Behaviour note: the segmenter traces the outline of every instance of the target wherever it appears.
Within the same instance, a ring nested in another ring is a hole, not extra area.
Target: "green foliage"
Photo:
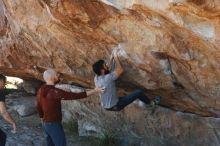
[[[65,130],[67,133],[67,134],[71,135],[75,135],[78,134],[78,124],[76,120],[72,119],[72,120],[67,121],[69,122],[63,123],[63,126]]]
[[[77,121],[72,119],[65,123],[63,123],[63,126],[66,133],[73,143],[79,143],[83,145],[85,144],[89,146],[116,146],[116,138],[115,136],[110,130],[103,133],[101,138],[91,137],[93,136],[83,137],[79,137],[78,134],[78,125]]]
[[[115,146],[116,144],[116,138],[115,134],[112,133],[114,132],[109,131],[105,131],[102,136],[99,143],[99,146]]]

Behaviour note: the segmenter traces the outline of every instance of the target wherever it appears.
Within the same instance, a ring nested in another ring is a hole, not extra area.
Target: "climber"
[[[101,106],[107,110],[112,111],[119,111],[123,109],[137,99],[138,99],[145,103],[146,104],[150,104],[151,102],[147,96],[144,94],[144,90],[140,89],[133,92],[127,95],[122,97],[118,97],[116,93],[116,89],[115,80],[117,80],[122,74],[124,70],[123,69],[120,63],[119,57],[118,56],[116,51],[111,57],[109,65],[106,64],[104,60],[100,60],[94,63],[93,66],[93,71],[94,71],[96,75],[94,79],[95,85],[96,87],[105,88],[105,89],[104,93],[100,94],[101,100]],[[152,103],[155,105],[159,104],[160,100],[160,96],[157,96],[153,101]],[[116,66],[114,70],[114,65]],[[112,67],[112,69],[109,68]]]
[[[43,77],[46,82],[46,84],[41,86],[37,94],[37,104],[39,115],[41,119],[42,123],[42,126],[46,134],[47,146],[66,146],[66,141],[65,136],[61,122],[62,121],[61,104],[61,100],[74,100],[84,98],[93,94],[100,94],[105,91],[101,88],[96,88],[92,90],[89,90],[85,92],[77,93],[66,92],[62,90],[58,89],[54,86],[59,80],[59,74],[55,71],[52,69],[48,69],[43,73]]]
[[[13,129],[12,131],[13,133],[16,132],[16,125],[15,121],[12,117],[7,111],[5,103],[5,96],[10,93],[16,90],[12,89],[6,89],[5,87],[6,81],[6,77],[4,75],[0,74],[0,113],[3,118],[9,123],[11,124]],[[0,146],[5,146],[6,142],[6,133],[4,133],[0,128]]]

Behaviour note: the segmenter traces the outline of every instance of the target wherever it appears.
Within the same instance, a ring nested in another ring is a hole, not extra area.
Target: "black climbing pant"
[[[6,137],[7,137],[5,132],[3,132],[0,128],[0,146],[5,146],[6,142]]]

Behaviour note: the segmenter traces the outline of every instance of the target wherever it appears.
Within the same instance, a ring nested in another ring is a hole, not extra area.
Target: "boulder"
[[[37,92],[37,91],[43,83],[41,83],[43,82],[35,79],[31,79],[33,80],[24,80],[24,82],[19,86],[23,87],[24,90],[28,93],[34,94],[34,96]]]
[[[64,82],[73,82],[88,87],[94,87],[92,65],[96,60],[101,59],[108,60],[113,50],[118,48],[121,61],[124,68],[125,72],[120,81],[121,88],[125,89],[137,87],[145,88],[148,95],[152,97],[157,94],[163,96],[162,104],[165,106],[175,110],[194,113],[203,116],[219,117],[220,78],[219,65],[220,36],[218,16],[220,9],[220,3],[216,0],[199,1],[195,0],[191,1],[179,0],[170,1],[168,0],[157,1],[151,0],[146,1],[142,0],[137,1],[133,0],[100,0],[90,1],[66,0],[41,0],[37,1],[33,0],[26,1],[18,0],[0,0],[0,34],[1,38],[0,45],[0,72],[8,75],[20,77],[26,80],[35,79],[42,80],[42,74],[45,69],[49,68],[53,68],[62,73]],[[28,91],[34,93],[35,89]]]
[[[111,138],[115,141],[119,141],[117,145],[124,146],[132,146],[130,145],[147,146],[151,145],[154,146],[175,146],[177,145],[182,146],[187,145],[192,146],[199,145],[206,146],[206,145],[213,146],[218,146],[220,142],[219,135],[220,118],[205,117],[201,117],[195,114],[180,112],[161,107],[156,108],[156,110],[152,115],[152,108],[150,107],[145,108],[137,106],[136,104],[132,104],[127,107],[121,112],[115,112],[107,111],[101,108],[99,104],[99,99],[95,97],[90,98],[79,101],[63,101],[63,113],[68,113],[68,115],[64,114],[64,122],[73,121],[77,121],[78,125],[78,131],[80,136],[94,136],[102,139],[107,137]]]
[[[109,113],[100,108],[97,96],[88,101],[76,101],[65,107],[70,117],[75,117],[82,130],[82,134],[92,133],[98,135],[107,129],[119,130],[122,135],[131,135],[142,140],[139,145],[218,145],[219,141],[218,118],[220,114],[220,30],[219,26],[220,0],[162,0],[158,1],[152,0],[95,0],[89,1],[79,0],[0,0],[0,73],[10,76],[16,76],[26,80],[34,79],[43,80],[42,74],[45,69],[53,68],[62,73],[63,83],[73,82],[87,88],[94,88],[92,64],[99,59],[104,59],[108,61],[113,50],[117,50],[123,67],[125,71],[118,83],[118,87],[126,92],[139,88],[144,88],[147,95],[152,98],[156,95],[162,96],[161,105],[167,108],[160,108],[155,116],[150,116],[145,108],[133,106],[136,108],[131,107],[120,113]]]
[[[22,92],[19,92],[19,89],[18,92],[15,92],[11,94],[7,95],[6,101],[7,107],[10,109],[8,110],[13,110],[17,112],[20,116],[25,117],[25,116],[29,116],[36,113],[37,112],[36,105],[36,98],[35,96],[31,96],[26,93]]]

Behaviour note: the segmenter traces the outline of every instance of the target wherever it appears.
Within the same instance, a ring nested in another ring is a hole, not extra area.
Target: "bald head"
[[[57,76],[57,72],[56,71],[52,69],[49,69],[45,71],[44,70],[43,77],[46,82],[49,81],[53,81]]]

